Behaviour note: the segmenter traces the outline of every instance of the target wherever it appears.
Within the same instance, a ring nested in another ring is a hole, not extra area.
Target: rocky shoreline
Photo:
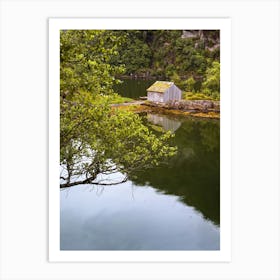
[[[166,104],[161,103],[149,102],[145,102],[145,105],[153,107],[157,107],[165,109],[180,110],[186,112],[194,112],[192,113],[199,112],[207,113],[210,112],[214,112],[219,113],[220,111],[220,101],[204,100],[179,100],[181,101],[176,101],[165,103]]]
[[[171,114],[173,115],[189,117],[189,116],[194,117],[218,119],[220,118],[220,101],[202,100],[184,100],[166,103],[158,103],[147,101],[133,100],[135,101],[119,104],[111,104],[112,108],[117,108],[132,111],[137,113],[146,112],[151,112],[163,114]]]

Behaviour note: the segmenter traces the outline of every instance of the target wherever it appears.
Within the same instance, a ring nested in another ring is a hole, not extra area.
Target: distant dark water
[[[146,89],[150,87],[155,81],[156,80],[142,80],[128,79],[124,79],[121,84],[116,85],[114,89],[118,93],[122,96],[131,98],[136,99],[140,97],[141,96],[145,96],[148,94],[147,93]]]

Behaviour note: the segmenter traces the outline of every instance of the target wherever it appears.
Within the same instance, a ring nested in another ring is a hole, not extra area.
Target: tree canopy
[[[115,76],[124,72],[124,68],[121,64],[117,66],[107,63],[117,54],[117,50],[122,41],[123,37],[119,36],[115,36],[112,32],[103,30],[62,30],[60,34],[60,91],[63,96],[74,94],[81,90],[89,92],[96,96],[99,95],[108,95],[113,93],[112,87],[116,81],[115,80]]]
[[[176,153],[176,147],[170,146],[169,141],[173,135],[169,132],[156,135],[149,130],[142,122],[140,117],[136,114],[117,110],[112,110],[108,101],[111,95],[114,94],[113,85],[119,81],[114,77],[124,71],[123,64],[116,65],[108,63],[118,57],[118,49],[125,40],[124,36],[115,36],[114,32],[98,30],[62,30],[60,34],[60,55],[61,59],[60,70],[60,138],[61,188],[69,187],[80,184],[87,183],[107,185],[119,183],[125,180],[130,172],[141,169],[145,169],[158,164]],[[125,176],[120,181],[108,181],[99,176],[120,172]]]

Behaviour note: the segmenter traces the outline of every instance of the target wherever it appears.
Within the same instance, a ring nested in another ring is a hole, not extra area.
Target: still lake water
[[[138,173],[123,184],[104,187],[88,185],[80,185],[61,191],[60,236],[60,244],[61,250],[220,250],[220,144],[219,140],[220,128],[218,120],[206,120],[195,118],[177,118],[161,115],[149,114],[143,117],[146,122],[171,130],[175,133],[174,143],[178,148],[178,154],[158,167]],[[131,87],[135,93],[138,89]],[[140,91],[139,96],[146,95]],[[135,81],[135,87],[139,81]]]
[[[140,80],[130,79],[126,79],[122,81],[122,83],[115,86],[115,91],[119,93],[121,95],[125,97],[127,97],[135,99],[140,97],[141,96],[146,96],[147,94],[146,89],[150,87],[155,81],[156,80]]]

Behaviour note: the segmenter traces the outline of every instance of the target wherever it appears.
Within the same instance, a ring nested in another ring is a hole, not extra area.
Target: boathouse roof
[[[164,92],[174,84],[173,82],[161,81],[157,81],[146,90],[149,92],[157,92],[162,93]]]

